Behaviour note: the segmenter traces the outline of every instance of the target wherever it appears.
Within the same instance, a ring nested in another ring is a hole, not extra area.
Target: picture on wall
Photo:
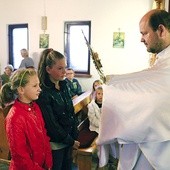
[[[123,32],[114,32],[113,35],[113,48],[124,48],[124,47],[125,33]]]
[[[39,41],[39,48],[48,48],[49,46],[49,34],[40,34]]]

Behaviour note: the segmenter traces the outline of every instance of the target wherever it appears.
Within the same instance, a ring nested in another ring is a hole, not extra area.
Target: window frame
[[[67,21],[65,22],[64,23],[64,53],[67,58],[67,67],[70,67],[71,63],[70,65],[70,38],[71,34],[70,36],[70,30],[71,26],[88,26],[88,37],[85,37],[88,39],[89,45],[91,41],[91,21]],[[90,52],[87,46],[87,69],[86,71],[76,70],[75,71],[75,76],[78,77],[91,77],[90,72]],[[86,47],[86,42],[84,44]],[[83,35],[82,33],[82,37],[83,39]]]
[[[14,65],[14,61],[13,50],[14,50],[13,45],[14,41],[13,43],[13,30],[19,28],[27,28],[27,31],[28,29],[28,24],[26,23],[22,24],[12,24],[8,25],[8,42],[9,52],[8,50],[9,58],[9,64],[10,64]],[[28,46],[27,49],[29,49],[29,38],[28,31],[27,32],[27,42]]]

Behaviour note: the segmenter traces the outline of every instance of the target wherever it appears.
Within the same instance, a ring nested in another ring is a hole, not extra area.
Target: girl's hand
[[[74,149],[78,149],[80,145],[80,142],[78,141],[74,141],[73,149],[74,147]]]

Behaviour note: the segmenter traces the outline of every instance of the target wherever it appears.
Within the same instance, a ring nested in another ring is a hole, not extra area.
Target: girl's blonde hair
[[[101,80],[98,79],[94,81],[92,85],[91,99],[94,99],[95,97],[95,92],[96,88],[95,90],[95,85],[97,82],[100,86],[101,85],[103,84]]]
[[[24,87],[29,81],[30,76],[33,76],[37,74],[36,70],[35,69],[31,69],[21,68],[23,69],[19,69],[14,72],[10,78],[10,81],[9,82],[4,84],[1,89],[0,95],[1,101],[1,105],[4,106],[8,103],[10,103],[16,99],[18,93],[17,92],[18,87]]]

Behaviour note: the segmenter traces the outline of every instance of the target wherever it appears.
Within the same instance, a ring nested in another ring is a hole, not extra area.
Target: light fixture
[[[45,32],[47,29],[47,16],[42,16],[41,19],[41,29]]]
[[[44,34],[47,29],[47,22],[46,9],[46,0],[44,0],[44,16],[41,17],[41,28],[44,32]]]

